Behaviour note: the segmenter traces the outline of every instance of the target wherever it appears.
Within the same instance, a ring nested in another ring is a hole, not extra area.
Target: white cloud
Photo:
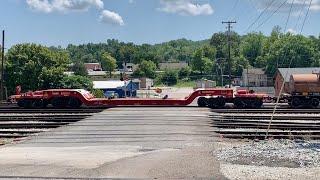
[[[287,31],[288,33],[293,34],[297,34],[296,30],[295,30],[291,28],[290,27]]]
[[[32,9],[38,11],[42,12],[49,13],[56,11],[62,12],[75,11],[85,11],[92,7],[98,8],[99,9],[103,9],[104,4],[102,0],[49,0],[26,0],[27,5]]]
[[[28,5],[31,9],[32,9],[43,12],[48,13],[52,12],[52,5],[46,0],[40,1],[42,0],[28,0],[26,1]]]
[[[201,15],[209,15],[213,14],[214,11],[211,5],[207,3],[205,4],[201,4],[195,3],[190,0],[161,0],[160,2],[162,6],[163,7],[157,8],[161,11],[169,13],[176,13],[182,15],[196,16]]]
[[[118,25],[123,26],[124,24],[124,22],[121,16],[118,14],[114,12],[107,10],[103,10],[101,13],[100,17],[99,18],[100,21],[108,24]]]
[[[133,0],[129,0],[129,3],[132,4],[136,1]]]
[[[95,8],[101,10],[102,10],[99,19],[102,22],[110,24],[119,25],[124,25],[124,22],[121,16],[115,12],[114,12],[107,10],[103,10],[104,6],[104,4],[102,0],[26,0],[27,5],[32,9],[36,11],[47,13],[58,12],[86,11],[90,8]]]

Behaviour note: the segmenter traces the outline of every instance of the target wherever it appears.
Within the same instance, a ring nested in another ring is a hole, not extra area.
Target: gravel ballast
[[[301,179],[318,180],[320,176],[320,141],[285,140],[270,140],[254,142],[256,141],[246,141],[225,140],[221,139],[216,144],[216,151],[214,151],[214,155],[220,160],[220,172],[229,179],[244,180],[269,179],[283,180],[286,179]]]
[[[320,167],[320,141],[313,141],[273,140],[268,140],[266,141],[252,142],[242,145],[240,145],[225,147],[216,151],[217,156],[219,160],[235,164],[248,165],[264,166],[275,167],[287,167],[291,168],[306,167]]]

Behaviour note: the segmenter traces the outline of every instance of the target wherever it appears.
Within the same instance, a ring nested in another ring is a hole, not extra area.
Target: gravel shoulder
[[[300,179],[319,179],[320,175],[320,141],[304,141],[282,140],[276,140],[260,141],[256,142],[252,141],[242,141],[234,140],[220,139],[216,142],[214,154],[220,162],[220,171],[226,178],[243,180],[248,179]]]

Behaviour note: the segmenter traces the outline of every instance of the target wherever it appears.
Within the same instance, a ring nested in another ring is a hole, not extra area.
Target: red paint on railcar
[[[162,99],[150,98],[124,98],[118,99],[96,98],[87,91],[79,89],[53,89],[31,92],[24,93],[20,95],[15,95],[10,97],[10,101],[19,101],[21,102],[19,106],[23,106],[22,104],[27,102],[28,106],[32,106],[32,103],[41,101],[45,105],[51,104],[55,106],[60,104],[62,107],[61,103],[65,103],[65,106],[73,106],[69,104],[76,104],[75,100],[79,101],[78,103],[84,104],[87,106],[186,106],[190,104],[198,97],[203,97],[220,98],[227,99],[232,101],[235,97],[255,98],[259,98],[263,96],[258,94],[252,93],[248,91],[236,91],[232,88],[214,88],[210,89],[200,89],[196,90],[188,96],[183,99],[166,98]],[[69,102],[71,98],[74,102]],[[59,98],[62,102],[58,102]]]

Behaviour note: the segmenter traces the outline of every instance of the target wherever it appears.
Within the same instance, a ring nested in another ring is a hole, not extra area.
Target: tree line
[[[69,45],[66,49],[69,53],[72,61],[93,62],[101,62],[101,54],[108,51],[116,60],[118,67],[121,67],[123,62],[130,62],[138,64],[144,61],[152,61],[156,66],[161,62],[176,62],[183,61],[188,62],[194,71],[200,72],[200,74],[209,74],[216,73],[217,69],[221,68],[226,74],[228,70],[227,55],[227,37],[226,32],[217,32],[209,39],[201,41],[194,41],[183,39],[175,40],[159,44],[152,45],[148,44],[137,45],[130,43],[119,42],[118,40],[107,40],[107,43],[77,45]],[[234,76],[241,76],[243,69],[252,67],[265,69],[268,75],[272,76],[278,67],[304,67],[319,66],[320,42],[319,37],[311,36],[307,37],[290,33],[283,33],[280,27],[276,25],[273,29],[270,35],[265,35],[260,32],[252,32],[241,36],[233,31],[231,35],[231,53],[232,65],[231,69]]]
[[[57,47],[46,47],[41,45],[31,44],[18,44],[10,48],[6,54],[5,78],[6,86],[9,92],[14,92],[15,85],[21,85],[25,91],[30,90],[65,87],[74,88],[92,88],[92,83],[86,76],[86,71],[84,70],[83,63],[97,62],[101,63],[104,70],[108,71],[110,76],[112,71],[116,68],[122,68],[122,62],[128,62],[139,64],[139,69],[132,75],[136,77],[145,76],[158,79],[163,82],[168,82],[168,79],[174,79],[169,84],[174,83],[176,79],[209,77],[207,76],[218,78],[221,74],[228,74],[229,69],[227,61],[227,39],[226,32],[218,32],[213,34],[210,39],[199,41],[193,41],[184,39],[180,39],[154,45],[146,44],[137,45],[132,43],[126,43],[113,39],[107,40],[106,43],[75,45],[69,45],[65,48]],[[231,51],[231,70],[233,76],[241,76],[243,70],[247,68],[261,68],[265,69],[268,75],[273,76],[277,68],[284,67],[320,67],[320,38],[313,36],[305,36],[282,32],[280,27],[275,26],[270,35],[265,35],[260,32],[253,32],[243,35],[232,32],[231,37],[232,44]],[[158,76],[155,71],[160,62],[178,62],[183,60],[189,64],[189,68],[184,68],[179,71],[167,71]],[[70,69],[70,64],[72,64],[72,70],[76,72],[74,76],[68,76],[62,73]]]

